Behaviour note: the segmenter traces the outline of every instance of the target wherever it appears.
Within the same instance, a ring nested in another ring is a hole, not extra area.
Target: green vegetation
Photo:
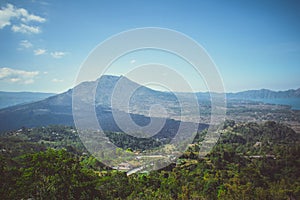
[[[199,133],[190,147],[177,162],[161,170],[127,176],[126,173],[107,168],[86,152],[79,139],[76,131],[71,127],[53,126],[22,130],[6,133],[0,137],[0,199],[131,199],[239,199],[300,199],[300,136],[290,128],[282,124],[273,122],[266,122],[262,124],[252,123],[241,123],[237,124],[233,121],[226,121],[218,143],[209,154],[203,158],[197,156],[201,143],[206,132]],[[151,144],[152,140],[134,139],[120,133],[106,133],[112,136],[110,141],[121,141],[117,144],[123,148],[135,152],[141,149],[130,147],[137,146],[142,149],[144,144],[155,147],[159,142]]]
[[[160,140],[152,138],[138,138],[128,135],[124,133],[118,132],[106,132],[106,134],[105,134],[109,139],[109,140],[117,146],[124,149],[128,149],[129,148],[135,150],[145,150],[161,146],[163,144]]]

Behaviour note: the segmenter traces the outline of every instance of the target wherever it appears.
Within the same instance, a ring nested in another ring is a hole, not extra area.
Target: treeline
[[[38,130],[50,133],[36,142],[31,141],[37,130],[21,130],[1,137],[0,150],[0,199],[131,199],[235,199],[300,199],[300,152],[299,135],[285,125],[273,122],[267,122],[262,124],[250,123],[236,124],[232,121],[226,121],[219,142],[207,156],[203,158],[197,156],[205,131],[197,135],[195,142],[182,156],[177,162],[161,170],[127,176],[126,173],[108,169],[91,156],[83,153],[74,146],[72,151],[62,148],[64,140],[59,137],[59,129],[63,129],[68,138],[77,133],[70,127],[48,127]],[[50,144],[45,138],[56,134],[58,144],[55,139]],[[77,144],[77,142],[68,142],[67,145]],[[113,134],[116,141],[119,134]],[[6,145],[8,141],[10,145],[10,149]]]

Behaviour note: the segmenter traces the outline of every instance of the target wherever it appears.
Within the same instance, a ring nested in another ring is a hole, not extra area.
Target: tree
[[[50,149],[46,151],[23,156],[21,162],[23,167],[21,169],[21,177],[19,178],[17,183],[18,193],[21,198],[48,199],[76,199],[96,197],[98,193],[96,189],[97,179],[98,178],[91,170],[83,169],[79,162],[78,158],[73,156],[64,150],[56,150]]]

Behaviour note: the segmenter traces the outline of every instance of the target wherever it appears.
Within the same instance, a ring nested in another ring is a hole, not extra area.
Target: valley
[[[100,122],[102,121],[104,131],[117,131],[118,128],[112,118],[112,114],[114,110],[121,113],[130,113],[138,124],[147,124],[148,117],[161,118],[167,118],[171,120],[193,123],[211,124],[211,105],[209,93],[197,93],[194,97],[192,94],[164,92],[156,91],[138,84],[124,77],[122,79],[124,86],[120,95],[128,93],[131,88],[138,88],[133,94],[130,99],[126,108],[121,104],[111,104],[114,88],[120,77],[106,75],[95,81],[82,83],[74,88],[60,94],[52,96],[40,101],[6,108],[0,110],[0,132],[10,130],[18,129],[22,127],[32,127],[49,125],[53,124],[70,125],[74,125],[73,113],[74,101],[72,105],[72,98],[73,91],[76,91],[76,95],[79,105],[95,104],[95,109]],[[281,99],[286,93],[286,98],[298,96],[299,90],[290,90],[285,93],[281,92],[276,93],[268,90],[254,91],[231,94],[227,94],[226,103],[226,108],[223,108],[226,113],[226,118],[238,121],[251,121],[262,122],[267,120],[271,120],[285,123],[290,125],[298,131],[300,119],[300,111],[292,109],[286,105],[267,104],[257,101],[250,100],[256,97],[268,97],[268,95],[274,98],[277,94]],[[164,108],[166,112],[162,112],[158,110],[150,113],[150,108],[154,105],[159,105]],[[217,113],[213,115],[221,120],[224,116]],[[91,91],[95,90],[95,98],[93,102]],[[195,102],[199,107],[195,110]],[[82,110],[87,109],[84,107],[80,107]]]
[[[209,93],[185,94],[156,91],[126,79],[121,91],[128,93],[128,88],[137,87],[126,107],[122,104],[112,104],[114,88],[120,77],[112,76],[104,76],[93,82],[85,82],[63,93],[35,102],[8,107],[0,110],[0,172],[3,179],[0,183],[0,196],[5,199],[34,198],[98,199],[250,199],[255,196],[259,199],[296,199],[300,197],[298,168],[300,160],[299,156],[300,132],[300,110],[294,110],[289,105],[270,104],[250,99],[257,95],[261,97],[266,93],[273,98],[277,93],[266,91],[235,94],[226,94],[226,120],[222,125],[223,113],[214,113],[215,122],[211,122],[212,107]],[[121,121],[129,114],[131,120],[143,128],[153,120],[166,121],[158,132],[150,137],[132,126],[126,126],[126,130],[120,128],[115,118],[116,113]],[[88,105],[94,105],[97,121],[101,127],[101,131],[90,122]],[[83,122],[81,128],[75,127],[73,111],[83,109],[77,116]],[[152,105],[160,105],[166,112],[153,109]],[[94,88],[96,92],[94,104],[90,93]],[[177,137],[179,127],[183,127],[184,133]],[[78,91],[75,99],[81,104],[74,104],[74,90]],[[287,98],[295,98],[293,91],[289,91]],[[216,127],[212,133],[208,134],[209,126]],[[198,109],[194,107],[196,100]],[[65,179],[70,183],[67,187]],[[192,127],[197,127],[194,133]],[[186,140],[192,136],[192,141]],[[11,188],[8,193],[5,188]],[[282,91],[278,97],[282,98]]]
[[[297,199],[300,195],[299,186],[300,182],[298,166],[300,160],[299,155],[300,135],[283,124],[270,121],[260,124],[254,122],[246,123],[236,122],[227,120],[221,130],[221,136],[217,144],[206,157],[199,157],[199,149],[206,134],[206,130],[199,132],[194,141],[178,160],[174,161],[168,166],[157,171],[146,171],[147,165],[138,166],[138,162],[145,162],[146,157],[141,156],[142,149],[148,145],[155,148],[162,143],[145,142],[141,139],[131,139],[128,135],[109,131],[106,135],[121,148],[127,149],[127,153],[135,155],[136,161],[130,163],[122,162],[117,166],[110,168],[100,162],[84,148],[76,130],[72,127],[60,126],[52,126],[28,129],[24,128],[20,130],[7,132],[0,137],[0,165],[2,181],[0,181],[0,196],[5,199],[25,198],[55,198],[62,197],[66,199],[78,198],[93,199],[139,199],[224,199],[250,199],[254,196],[260,199],[271,198],[276,200],[285,199]],[[152,155],[158,159],[162,159],[163,155]],[[69,183],[66,187],[65,180]],[[11,188],[8,192],[5,188]]]

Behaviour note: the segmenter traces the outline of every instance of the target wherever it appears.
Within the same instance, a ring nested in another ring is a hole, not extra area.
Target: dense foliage
[[[107,132],[106,135],[112,143],[113,143],[118,147],[125,149],[129,149],[128,148],[135,150],[143,150],[150,149],[161,146],[163,144],[160,140],[152,138],[137,138],[133,136],[120,132]]]
[[[243,123],[237,124],[233,121],[227,121],[221,133],[221,138],[210,154],[203,158],[197,156],[205,131],[198,134],[195,141],[176,163],[158,171],[130,175],[106,168],[94,158],[86,153],[78,138],[76,131],[70,127],[55,126],[32,129],[24,129],[6,134],[0,137],[0,199],[131,199],[243,199],[300,199],[300,150],[299,135],[283,124],[272,122],[267,122],[262,124],[252,123]],[[130,147],[130,141],[137,145],[139,141],[126,138],[123,134],[113,133],[112,141],[127,141],[119,144],[124,148]]]

